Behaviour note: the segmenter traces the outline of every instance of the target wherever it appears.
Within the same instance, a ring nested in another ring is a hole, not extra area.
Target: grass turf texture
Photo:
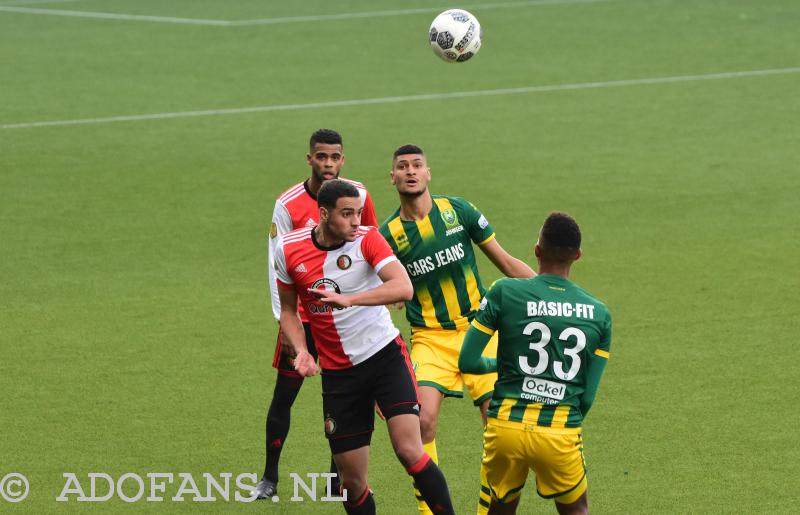
[[[307,175],[306,140],[316,127],[336,127],[345,137],[345,175],[367,183],[381,218],[398,204],[386,177],[393,148],[407,142],[419,143],[429,154],[434,192],[466,196],[486,213],[505,248],[529,261],[538,223],[553,209],[569,210],[583,226],[585,256],[574,270],[574,280],[609,303],[616,323],[612,357],[585,432],[592,509],[595,513],[792,512],[798,455],[790,408],[800,400],[794,337],[800,329],[797,211],[800,195],[798,74],[711,81],[67,127],[0,130],[0,475],[21,471],[31,482],[31,496],[21,504],[0,503],[3,512],[139,512],[141,503],[56,503],[65,472],[85,473],[166,472],[261,472],[264,414],[276,375],[270,365],[276,330],[268,305],[265,238],[275,196]],[[241,27],[209,27],[0,13],[1,124],[626,79],[798,66],[798,4],[789,0],[621,1],[473,10],[483,24],[485,47],[473,61],[456,67],[442,63],[425,46],[429,14]],[[340,513],[340,504],[285,503],[292,487],[287,473],[327,471],[328,451],[322,433],[319,379],[310,379],[300,394],[282,464],[279,505],[148,503],[147,510],[166,512]],[[231,20],[399,8],[392,2],[306,2],[301,6],[240,2],[79,1],[30,7]],[[481,437],[477,412],[468,401],[447,400],[440,419],[439,450],[458,513],[474,511]],[[410,483],[392,454],[383,423],[377,422],[369,479],[381,513],[414,513]],[[520,511],[549,513],[553,506],[537,498],[530,478]],[[495,268],[481,260],[484,283],[499,277]]]

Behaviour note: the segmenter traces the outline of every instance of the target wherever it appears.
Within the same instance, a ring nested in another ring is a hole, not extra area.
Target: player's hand
[[[347,296],[339,294],[333,291],[329,291],[324,289],[317,289],[309,288],[308,291],[323,303],[331,305],[337,308],[347,308],[353,306]]]
[[[294,348],[287,344],[283,343],[281,346],[281,353],[287,355],[291,362],[296,356]],[[281,342],[287,342],[285,335],[279,327]]]
[[[303,377],[315,376],[319,371],[318,367],[312,355],[306,351],[299,352],[294,360],[294,368]]]
[[[404,309],[405,302],[403,301],[399,301],[401,302],[392,303],[387,305],[386,307],[391,310],[393,310],[400,311]]]

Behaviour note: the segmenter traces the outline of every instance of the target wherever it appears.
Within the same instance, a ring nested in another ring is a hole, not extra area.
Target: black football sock
[[[426,452],[419,461],[407,469],[408,474],[413,477],[415,485],[428,506],[434,514],[454,515],[454,510],[445,478],[441,471]]]
[[[372,493],[368,486],[358,499],[353,500],[352,502],[348,501],[344,501],[343,503],[345,510],[348,515],[376,515],[376,507]]]
[[[289,432],[291,408],[299,392],[303,382],[303,378],[286,377],[278,373],[273,395],[266,419],[266,463],[264,473],[264,478],[276,482],[278,481],[278,464],[285,440]]]

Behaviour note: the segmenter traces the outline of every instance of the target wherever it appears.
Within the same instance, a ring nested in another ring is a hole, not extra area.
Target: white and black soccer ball
[[[450,9],[441,13],[433,20],[429,32],[429,42],[435,54],[445,61],[453,63],[468,61],[478,52],[481,46],[482,33],[480,24],[473,14],[465,10],[459,9]]]

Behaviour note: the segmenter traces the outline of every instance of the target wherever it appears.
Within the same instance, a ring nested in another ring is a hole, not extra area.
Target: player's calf
[[[373,495],[370,489],[367,487],[359,496],[350,501],[344,501],[343,503],[345,511],[348,515],[376,515],[376,507]]]
[[[415,463],[407,468],[407,473],[413,477],[415,484],[429,508],[434,514],[451,515],[455,514],[448,488],[444,475],[438,467],[427,454],[425,454]]]
[[[518,497],[506,503],[502,503],[496,500],[492,500],[488,511],[488,515],[515,515],[518,507],[520,497]]]
[[[588,514],[588,499],[585,489],[578,499],[573,501],[570,499],[556,499],[555,503],[557,510],[560,515],[584,515]]]

